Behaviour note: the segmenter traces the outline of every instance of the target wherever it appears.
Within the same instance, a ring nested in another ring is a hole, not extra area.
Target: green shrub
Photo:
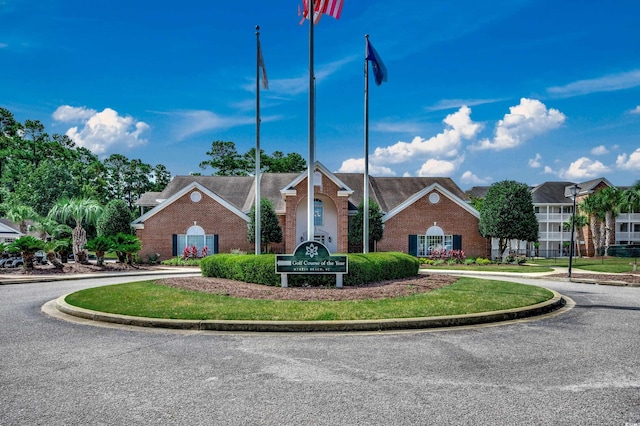
[[[464,262],[465,265],[472,265],[476,263],[476,259],[471,257],[469,257],[465,259]]]
[[[217,254],[203,258],[200,264],[203,276],[208,277],[218,277],[247,282],[276,286],[280,284],[280,275],[275,272],[275,255],[269,254],[255,255]],[[348,286],[354,286],[367,283],[409,277],[417,275],[420,264],[415,257],[400,253],[371,253],[369,254],[349,254],[348,274],[343,277],[343,285]],[[334,274],[289,274],[288,280],[289,286],[334,286],[336,278]]]
[[[491,260],[485,258],[479,257],[475,259],[475,261],[477,265],[486,265],[491,263]]]
[[[200,264],[201,258],[189,259],[184,259],[181,257],[173,257],[173,258],[161,261],[160,263],[164,265],[175,266],[200,266]]]

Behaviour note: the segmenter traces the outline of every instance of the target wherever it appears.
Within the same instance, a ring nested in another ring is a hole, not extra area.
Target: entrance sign
[[[325,245],[316,241],[306,241],[297,246],[293,255],[276,255],[276,273],[281,274],[281,281],[282,287],[288,287],[288,281],[287,274],[336,274],[336,287],[342,287],[342,275],[348,273],[348,260],[347,256],[332,256]]]

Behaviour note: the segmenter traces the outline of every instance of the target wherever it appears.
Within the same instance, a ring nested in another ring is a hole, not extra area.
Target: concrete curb
[[[200,268],[188,269],[177,269],[167,268],[165,269],[122,272],[105,272],[65,275],[67,274],[51,275],[32,275],[20,276],[16,275],[4,276],[0,276],[0,285],[38,283],[38,282],[57,281],[80,280],[85,279],[121,277],[132,276],[147,276],[173,274],[179,275],[186,274],[201,274]]]
[[[105,313],[72,306],[65,301],[67,294],[55,300],[55,308],[64,314],[94,321],[114,324],[180,330],[251,332],[334,332],[357,331],[373,331],[444,328],[467,326],[516,320],[546,314],[561,308],[566,304],[566,300],[558,293],[553,291],[554,297],[547,301],[532,306],[498,311],[465,315],[395,319],[339,321],[254,321],[183,320],[147,318]]]

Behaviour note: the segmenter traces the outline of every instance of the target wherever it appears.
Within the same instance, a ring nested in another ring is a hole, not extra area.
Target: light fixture
[[[576,218],[576,201],[580,188],[577,184],[575,184],[569,188],[570,194],[573,200],[573,210],[571,218],[571,228],[570,245],[569,256],[568,277],[570,280],[572,272],[572,264],[574,247],[575,243],[574,242],[574,238]]]

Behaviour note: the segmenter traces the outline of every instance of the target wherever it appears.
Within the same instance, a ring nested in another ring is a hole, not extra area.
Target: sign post
[[[307,241],[300,244],[295,250],[293,255],[276,255],[276,273],[281,274],[281,287],[288,287],[288,274],[332,274],[336,275],[336,287],[343,288],[343,275],[348,273],[348,257],[344,255],[340,255],[332,256],[325,245],[316,241]]]

